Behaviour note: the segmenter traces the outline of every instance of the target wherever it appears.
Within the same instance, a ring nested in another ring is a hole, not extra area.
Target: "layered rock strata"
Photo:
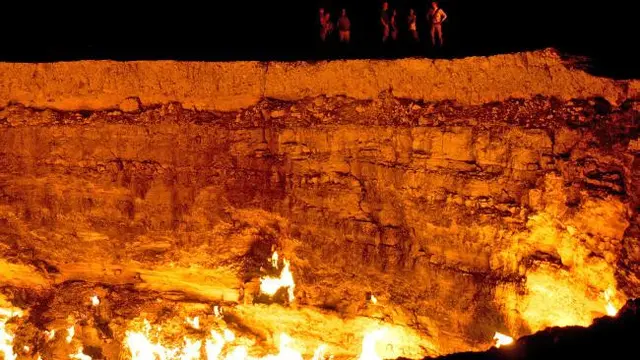
[[[290,259],[296,282],[295,315],[270,316],[247,326],[271,332],[283,321],[306,341],[336,343],[344,357],[359,352],[359,343],[340,337],[351,325],[334,326],[336,321],[381,320],[419,334],[425,343],[393,354],[412,357],[486,348],[496,330],[518,337],[551,326],[586,325],[606,311],[607,299],[619,308],[628,297],[639,297],[638,190],[638,105],[636,81],[611,81],[566,68],[553,51],[453,60],[346,61],[315,64],[254,63],[92,62],[49,64],[0,64],[0,102],[6,104],[0,113],[0,286],[13,305],[65,308],[55,301],[68,286],[107,288],[117,299],[125,288],[149,305],[157,297],[170,302],[201,302],[236,307],[236,312],[256,319],[257,282],[273,249]],[[35,322],[41,331],[66,314],[60,309]],[[332,331],[319,318],[331,317]],[[140,315],[130,311],[113,317]]]

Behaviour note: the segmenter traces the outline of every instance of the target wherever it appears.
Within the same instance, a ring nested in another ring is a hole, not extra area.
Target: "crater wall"
[[[296,282],[297,306],[308,306],[346,318],[363,316],[411,327],[431,342],[425,351],[432,355],[485,347],[496,330],[520,336],[554,325],[586,325],[605,312],[604,292],[612,288],[617,305],[638,295],[640,250],[637,223],[638,152],[637,82],[602,79],[568,67],[552,50],[457,60],[342,61],[318,63],[271,63],[89,62],[42,64],[0,64],[0,211],[0,266],[8,271],[0,274],[3,289],[24,289],[44,298],[71,283],[125,286],[171,299],[248,305],[254,301],[260,265],[275,247],[291,260]],[[380,300],[375,306],[367,300],[370,293]]]

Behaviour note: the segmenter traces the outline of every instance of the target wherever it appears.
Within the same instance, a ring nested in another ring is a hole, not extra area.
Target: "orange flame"
[[[67,336],[65,339],[67,343],[71,343],[75,334],[75,325],[71,325],[67,330],[68,335]]]
[[[386,333],[386,329],[379,329],[365,334],[362,343],[362,350],[358,360],[383,360],[376,351],[376,343],[384,337]]]
[[[192,318],[188,317],[185,320],[185,322],[195,329],[200,329],[199,317],[197,316],[196,316]]]
[[[80,347],[75,354],[71,354],[70,353],[69,358],[79,360],[92,360],[92,357],[87,355],[83,353],[83,347]]]
[[[284,265],[280,274],[279,277],[275,277],[267,276],[260,279],[260,291],[264,294],[272,296],[281,288],[287,288],[289,302],[293,302],[295,298],[294,293],[295,283],[290,269],[290,265],[289,261],[283,258],[282,262]],[[273,268],[278,269],[278,256],[275,251],[271,259]]]
[[[100,301],[97,295],[93,295],[95,296],[92,296],[90,300],[91,300],[92,307],[93,306],[98,306],[100,303]]]
[[[327,356],[327,345],[323,344],[319,346],[318,347],[315,351],[312,360],[324,360]]]
[[[611,288],[610,288],[604,291],[604,297],[606,302],[606,306],[605,307],[607,315],[611,316],[612,317],[617,315],[618,311],[612,301],[612,297],[615,295],[615,291]]]
[[[4,360],[14,360],[17,358],[17,354],[14,353],[13,348],[14,334],[9,331],[6,327],[6,323],[11,319],[15,317],[21,317],[23,314],[21,310],[17,309],[12,309],[0,308],[0,352],[3,356]]]
[[[495,344],[496,348],[500,348],[502,346],[506,346],[510,345],[514,342],[513,338],[507,335],[505,335],[499,332],[496,332],[493,338],[495,340]]]
[[[56,332],[56,330],[54,329],[50,331],[45,331],[46,340],[47,342],[53,340],[55,336]]]

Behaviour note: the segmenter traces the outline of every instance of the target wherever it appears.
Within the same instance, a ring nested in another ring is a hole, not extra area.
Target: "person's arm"
[[[385,27],[388,27],[388,25],[385,20],[384,17],[380,16],[380,20],[381,24]]]
[[[440,9],[440,10],[442,13],[443,18],[442,18],[441,22],[444,22],[447,18],[447,14],[443,11],[445,10]]]

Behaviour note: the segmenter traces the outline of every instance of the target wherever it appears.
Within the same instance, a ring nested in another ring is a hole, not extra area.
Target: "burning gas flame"
[[[224,329],[223,333],[223,337],[227,342],[231,342],[235,340],[235,334],[231,331],[228,329]]]
[[[222,318],[223,314],[223,308],[216,305],[214,308],[213,307],[215,317],[220,318]]]
[[[283,333],[280,336],[279,353],[276,355],[269,355],[263,358],[263,360],[302,360],[302,356],[300,352],[297,351],[290,346],[293,341],[287,334]]]
[[[201,351],[202,343],[200,340],[194,340],[184,337],[184,346],[171,347],[162,345],[160,342],[155,342],[150,339],[151,325],[145,318],[142,331],[127,331],[125,337],[125,343],[130,352],[132,360],[154,360],[158,359],[163,360],[167,359],[192,360],[199,360]]]
[[[370,298],[372,304],[375,304],[373,305],[377,304],[378,301],[376,297],[372,294],[371,296],[371,300]]]
[[[611,316],[612,317],[617,315],[618,311],[614,305],[611,300],[615,293],[616,292],[612,288],[608,288],[608,289],[604,291],[604,297],[606,302],[606,306],[605,307],[607,315]]]
[[[91,300],[92,307],[93,306],[98,306],[100,303],[100,301],[97,295],[93,295],[95,296],[92,296],[90,300]]]
[[[312,360],[324,360],[327,356],[327,345],[323,344],[322,343],[315,351]]]
[[[295,298],[294,295],[294,289],[295,285],[293,276],[290,270],[290,265],[289,261],[283,258],[283,267],[279,277],[274,277],[268,276],[261,278],[260,291],[264,294],[272,296],[281,288],[287,288],[289,302],[293,302]],[[278,256],[275,251],[271,259],[273,267],[278,270]]]
[[[46,340],[47,342],[53,340],[55,336],[56,332],[56,330],[54,329],[50,331],[45,331]]]
[[[67,343],[71,343],[75,334],[75,325],[71,325],[67,330],[68,335],[67,336],[65,339]]]
[[[197,341],[184,337],[184,345],[173,347],[162,344],[160,340],[156,340],[152,333],[152,327],[148,320],[144,319],[142,329],[138,331],[126,331],[125,343],[130,352],[131,360],[201,360],[202,341]],[[210,330],[210,334],[204,343],[204,351],[206,355],[205,360],[303,360],[302,354],[293,347],[293,339],[285,333],[279,335],[279,350],[278,354],[261,357],[250,357],[248,348],[242,345],[230,347],[226,346],[234,342],[236,338],[235,334],[229,329],[225,329],[221,332],[216,330]],[[316,349],[312,360],[323,360],[327,358],[327,346],[323,344]],[[75,358],[79,360],[89,360],[88,358]]]
[[[6,327],[6,323],[11,319],[15,317],[21,317],[23,313],[18,309],[12,309],[0,308],[0,352],[3,356],[4,360],[14,360],[18,357],[13,351],[14,334],[9,331]]]
[[[511,337],[503,334],[499,332],[496,332],[493,338],[494,339],[496,343],[495,344],[496,348],[501,348],[499,347],[504,346],[511,345],[514,341],[515,340]]]
[[[251,358],[248,356],[248,352],[246,347],[242,346],[238,346],[225,357],[225,360],[247,360]]]
[[[82,360],[92,360],[92,357],[87,355],[83,353],[83,347],[80,347],[75,354],[71,354],[70,353],[69,358],[73,359]]]
[[[207,356],[207,360],[218,360],[221,353],[225,345],[225,341],[224,337],[214,330],[211,330],[210,339],[205,340],[205,349]]]
[[[182,353],[180,357],[181,360],[200,360],[200,350],[202,346],[202,342],[198,340],[199,341],[192,341],[191,339],[185,338],[185,345],[182,350]]]
[[[363,339],[362,346],[362,350],[358,360],[382,360],[382,358],[377,354],[376,349],[376,343],[384,337],[386,333],[386,329],[382,328],[365,334]]]
[[[192,318],[188,317],[184,320],[193,328],[196,329],[200,329],[199,317],[197,316],[196,316]]]

